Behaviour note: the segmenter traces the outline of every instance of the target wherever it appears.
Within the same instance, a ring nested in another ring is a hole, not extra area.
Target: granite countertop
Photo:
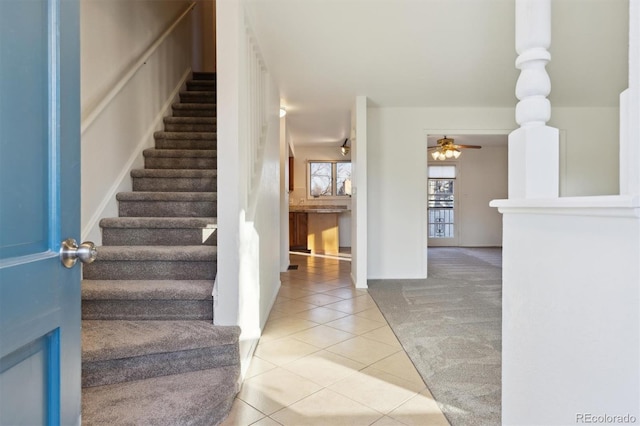
[[[347,206],[335,205],[289,205],[289,212],[319,213],[341,213],[350,211],[350,209],[347,209]]]

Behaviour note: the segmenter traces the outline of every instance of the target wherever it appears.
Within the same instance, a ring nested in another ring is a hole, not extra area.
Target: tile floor
[[[353,288],[350,281],[350,261],[332,258],[291,255],[291,263],[299,268],[281,274],[282,285],[241,389],[230,414],[222,426],[319,425],[374,425],[378,426],[399,425],[449,425],[421,378],[367,291]]]

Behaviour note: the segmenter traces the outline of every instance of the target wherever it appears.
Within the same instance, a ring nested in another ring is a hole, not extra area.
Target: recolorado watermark
[[[595,414],[589,413],[576,413],[576,423],[581,424],[633,424],[637,423],[637,417],[629,414],[623,415]]]

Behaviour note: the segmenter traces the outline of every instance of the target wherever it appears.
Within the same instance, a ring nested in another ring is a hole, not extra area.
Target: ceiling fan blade
[[[479,149],[483,147],[476,145],[475,145],[456,145],[457,148],[464,148]]]

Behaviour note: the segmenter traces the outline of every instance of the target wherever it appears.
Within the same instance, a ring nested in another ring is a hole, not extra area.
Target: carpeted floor
[[[369,291],[448,419],[453,426],[480,426],[501,425],[501,271],[502,256],[500,248],[429,248],[428,255],[429,278],[425,280],[369,280]]]

